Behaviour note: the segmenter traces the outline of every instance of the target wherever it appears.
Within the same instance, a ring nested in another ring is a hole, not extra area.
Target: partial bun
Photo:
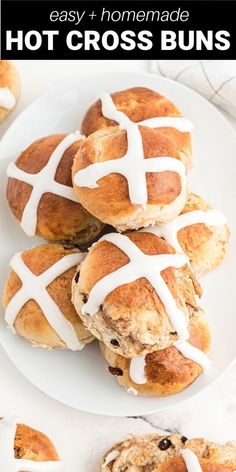
[[[62,464],[59,459],[56,449],[48,437],[44,434],[23,424],[18,424],[14,418],[9,418],[5,417],[0,419],[0,431],[1,441],[0,445],[1,469],[3,472],[25,470],[29,471],[32,470],[52,472],[61,472],[64,470]],[[34,465],[35,462],[42,463],[42,468],[39,463],[38,466]]]
[[[15,164],[10,164],[8,171],[9,178],[7,188],[7,199],[11,210],[27,234],[31,236],[35,234],[51,241],[67,241],[79,244],[90,242],[100,233],[103,226],[99,221],[84,210],[75,197],[72,186],[71,171],[74,156],[82,143],[80,136],[75,133],[70,135],[64,134],[57,134],[44,137],[35,141],[20,155]],[[41,171],[46,172],[40,183],[39,194],[33,201],[33,192],[38,190],[28,183],[31,179],[33,174],[38,176],[35,183],[36,187]],[[55,192],[62,192],[65,197]],[[55,187],[55,182],[60,185]],[[32,225],[32,219],[36,221]],[[54,154],[58,152],[58,157]]]
[[[117,109],[122,112],[132,121],[136,123],[152,118],[159,117],[180,117],[181,113],[177,106],[169,100],[155,91],[142,87],[135,87],[111,94],[112,99]],[[83,134],[87,136],[102,128],[113,126],[117,124],[116,121],[106,118],[102,113],[101,100],[99,100],[91,106],[87,112],[83,120],[81,129]],[[174,128],[165,127],[161,129],[161,134],[171,140],[178,149],[181,159],[185,164],[188,169],[191,168],[191,139],[190,134],[181,132]]]
[[[141,356],[151,352],[171,346],[178,338],[177,333],[160,298],[152,285],[147,279],[148,275],[145,271],[145,261],[139,263],[136,257],[134,262],[142,265],[140,274],[138,269],[133,275],[133,282],[127,283],[130,274],[119,276],[120,270],[129,270],[129,258],[125,252],[118,247],[119,244],[128,245],[133,252],[138,248],[145,255],[162,255],[161,259],[168,267],[161,272],[162,279],[168,288],[168,297],[173,297],[178,320],[185,325],[191,317],[197,314],[199,309],[194,295],[201,295],[201,289],[190,270],[184,256],[180,256],[179,268],[171,267],[179,258],[165,241],[152,234],[139,232],[133,232],[125,236],[113,233],[106,236],[92,247],[82,264],[79,282],[73,281],[72,292],[72,300],[77,312],[93,335],[103,342],[117,353],[127,357]],[[105,290],[109,293],[101,302],[100,308],[96,311],[96,298],[94,290],[98,292],[99,297]],[[95,299],[95,310],[93,315],[88,314],[86,302],[92,304]],[[158,266],[160,258],[153,262],[153,270],[158,281],[159,271]],[[111,277],[116,283],[116,288],[109,292],[109,281]],[[98,283],[103,284],[102,288],[98,287]],[[166,262],[166,254],[169,255]],[[153,283],[155,282],[153,274]]]
[[[236,465],[236,447],[235,443],[228,443],[222,446],[203,439],[188,439],[184,436],[178,435],[160,436],[156,434],[151,434],[141,437],[133,437],[115,445],[105,454],[100,464],[100,472],[134,472],[173,472],[186,472],[187,468],[185,460],[186,455],[191,463],[194,459],[195,467],[197,462],[204,472],[234,472]]]
[[[86,344],[92,341],[93,337],[84,326],[80,318],[77,314],[71,301],[71,282],[77,269],[76,277],[78,278],[79,274],[78,265],[84,256],[78,249],[68,249],[58,244],[52,244],[50,245],[43,245],[25,251],[21,254],[16,254],[12,260],[11,264],[13,269],[8,278],[3,297],[3,304],[6,311],[6,320],[13,330],[34,345],[51,349],[58,348],[67,348],[75,350],[80,349]],[[44,295],[37,292],[37,280],[31,280],[32,275],[38,276],[52,273],[52,281],[48,284]],[[18,300],[19,294],[22,287],[22,279],[25,278],[24,271],[29,269],[29,276],[24,281],[24,285],[29,294],[26,298],[26,303],[23,304],[24,298]],[[66,338],[61,338],[58,329]],[[42,301],[40,307],[38,300]],[[49,301],[45,298],[49,296]],[[24,277],[20,277],[23,273]]]
[[[127,359],[117,354],[101,342],[101,349],[105,357],[109,364],[108,370],[126,390],[130,391],[143,396],[165,396],[178,393],[182,391],[195,381],[198,376],[202,373],[202,368],[199,364],[183,356],[179,350],[174,345],[163,350],[159,350],[146,355],[144,361],[140,359],[141,363],[132,376],[132,365],[136,360]],[[205,317],[203,313],[199,312],[197,316],[193,316],[190,321],[189,328],[190,336],[189,343],[207,354],[210,346],[210,334],[208,325]],[[144,377],[143,384],[137,383],[135,381],[139,381],[140,377]]]
[[[144,176],[144,188],[142,189],[135,176],[136,167],[140,157],[134,153],[134,159],[138,159],[137,163],[134,161],[130,169],[131,174],[129,179],[112,169],[108,175],[101,178],[89,188],[88,182],[83,172],[88,170],[92,172],[94,182],[97,180],[95,176],[97,171],[99,173],[103,164],[115,165],[126,153],[129,145],[127,141],[127,132],[117,127],[109,127],[100,130],[89,136],[81,145],[75,157],[72,172],[74,189],[78,199],[85,208],[97,218],[103,222],[112,225],[120,231],[145,227],[156,224],[165,224],[177,216],[185,205],[187,197],[187,187],[183,163],[181,163],[178,148],[159,129],[155,130],[141,126],[137,130],[141,133],[144,156],[152,164],[158,165],[162,162],[162,158],[168,157],[168,166],[163,169],[170,169],[157,172],[147,172]],[[136,187],[138,194],[137,199],[142,198],[141,191],[147,192],[147,203],[141,204],[132,204],[131,185]],[[133,142],[138,142],[132,135]]]
[[[16,432],[14,446],[15,454],[15,458],[20,459],[24,459],[36,461],[58,461],[59,459],[57,452],[54,446],[48,437],[44,434],[23,424],[18,424]]]
[[[196,194],[190,193],[188,199],[184,208],[179,216],[168,224],[163,226],[156,226],[148,229],[150,232],[162,237],[175,248],[176,252],[184,252],[188,257],[190,261],[192,270],[198,278],[199,277],[216,268],[223,260],[227,254],[230,231],[223,214],[215,209],[202,198]]]
[[[226,224],[226,220],[222,214],[214,210],[215,215],[213,223],[210,223],[210,218],[208,224],[201,223],[199,224],[191,225],[180,230],[178,236],[180,244],[183,250],[189,257],[192,269],[197,277],[199,277],[216,268],[222,263],[228,251],[228,245],[230,233],[229,226]],[[186,204],[181,214],[186,214],[189,212],[198,211],[209,212],[209,216],[213,207],[202,198],[196,194],[190,193]]]
[[[17,71],[13,63],[9,61],[5,60],[0,60],[0,123],[4,121],[6,118],[12,111],[15,107],[19,98],[20,92],[20,79]]]

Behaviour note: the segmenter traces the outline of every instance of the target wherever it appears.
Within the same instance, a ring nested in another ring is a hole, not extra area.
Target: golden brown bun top
[[[131,121],[136,122],[142,121],[151,118],[161,116],[173,116],[171,117],[181,116],[179,109],[170,101],[156,92],[147,88],[141,87],[135,87],[111,94],[114,103],[119,111],[121,111],[127,115]],[[101,101],[99,100],[91,106],[84,117],[82,124],[82,133],[87,136],[99,129],[110,126],[114,126],[116,122],[106,118],[102,115],[101,106]]]
[[[196,439],[188,440],[184,437],[179,435],[161,436],[153,434],[142,437],[134,437],[116,445],[105,455],[105,459],[111,451],[116,451],[118,455],[116,459],[111,461],[106,467],[102,467],[104,460],[102,461],[100,470],[104,472],[122,472],[123,470],[130,471],[135,467],[135,471],[146,472],[187,472],[186,464],[179,450],[187,448],[194,452],[197,456],[203,472],[234,472],[236,465],[236,447],[235,443],[228,443],[222,446],[210,442],[203,439]]]
[[[70,254],[82,252],[77,248],[69,247],[58,244],[54,244],[45,244],[38,246],[25,250],[22,254],[22,259],[26,265],[34,275],[39,276],[49,268],[55,264],[61,259],[65,256]],[[73,273],[75,273],[76,266],[73,270]],[[70,271],[73,269],[69,269]]]
[[[30,174],[35,174],[41,171],[48,162],[54,150],[67,135],[67,133],[58,133],[37,139],[23,151],[16,161],[17,167]],[[80,138],[67,149],[66,149],[56,171],[55,180],[59,183],[72,187],[71,170],[74,155],[76,154],[81,143]]]
[[[56,450],[49,438],[44,434],[23,424],[18,424],[17,427],[14,444],[15,458],[20,459],[30,460],[37,461],[55,461],[59,460],[59,458]]]
[[[82,265],[80,277],[78,285],[81,293],[88,295],[95,284],[101,279],[107,275],[117,270],[129,262],[128,256],[120,249],[115,245],[106,241],[100,241],[92,247]],[[154,289],[145,278],[141,278],[132,283],[125,284],[125,280],[120,282],[126,285],[121,286],[112,291],[105,299],[105,304],[115,304],[117,308],[127,307],[147,309],[155,309],[157,304],[159,305],[158,297]],[[171,291],[173,296],[194,307],[197,308],[195,297],[195,292],[200,295],[201,293],[201,288],[194,278],[188,266],[186,264],[182,269],[182,288],[180,279],[178,285],[177,283],[174,269],[170,267],[161,272],[163,277]],[[144,233],[134,232],[125,234],[143,253],[148,255],[169,254],[175,253],[172,247],[162,239],[150,233]]]
[[[30,174],[36,174],[42,170],[48,162],[54,150],[66,136],[66,134],[56,134],[41,138],[35,141],[23,151],[16,161],[16,164],[18,168]],[[32,191],[32,187],[28,184],[17,179],[9,178],[7,188],[7,196],[8,202],[15,216],[19,220],[21,220],[23,212]],[[81,142],[78,140],[66,150],[58,166],[55,176],[55,181],[66,186],[72,187],[71,170],[74,156],[78,150]],[[46,214],[48,205],[44,208],[39,202],[38,220]],[[49,198],[51,200],[58,197],[48,193],[43,195],[42,199]],[[62,200],[65,204],[65,199]]]
[[[127,150],[127,132],[116,127],[101,129],[88,137],[82,144],[75,158],[73,168],[73,176],[78,171],[94,163],[118,159],[124,156]],[[99,188],[95,189],[91,189],[83,188],[78,190],[82,196],[86,207],[86,202],[92,200],[93,206],[97,204],[103,210],[111,211],[107,202],[108,196],[114,205],[130,204],[127,181],[125,177],[119,174],[113,173],[99,180]],[[177,173],[169,171],[158,173],[147,173],[146,177],[148,196],[148,203],[155,204],[168,204],[177,198],[181,191],[181,181],[180,177]],[[178,150],[174,143],[158,129],[155,130],[141,126],[140,129],[142,137],[145,158],[172,157],[180,160]],[[100,211],[95,209],[94,215]]]
[[[59,196],[49,192],[43,194],[39,202],[37,212],[37,229],[36,234],[50,240],[62,240],[73,239],[76,233],[87,229],[89,225],[98,222],[90,214],[85,211],[79,203],[73,201]],[[41,138],[33,142],[29,147],[24,150],[16,161],[17,167],[30,174],[36,174],[42,170],[48,162],[54,150],[67,135],[60,133]],[[9,178],[7,188],[7,199],[10,207],[17,220],[21,221],[23,212],[32,191],[32,186],[22,181],[13,178]],[[55,181],[72,188],[72,183],[71,170],[74,156],[77,152],[81,144],[81,140],[78,140],[69,147],[64,153],[56,171],[55,177]]]
[[[27,250],[22,253],[22,258],[24,263],[34,275],[39,276],[49,268],[55,264],[65,256],[74,253],[81,252],[77,249],[68,249],[59,244],[44,244]],[[69,314],[70,311],[74,309],[70,299],[70,287],[71,281],[75,273],[76,267],[72,267],[63,274],[55,279],[47,288],[51,297],[60,305],[61,311]],[[5,289],[3,297],[3,303],[5,309],[10,301],[20,289],[22,285],[21,280],[15,272],[11,270]],[[24,320],[24,327],[27,328],[27,322],[30,323],[30,319]],[[34,289],[32,286],[32,294]],[[36,309],[39,309],[38,304]],[[64,287],[64,294],[62,291]]]
[[[14,325],[16,332],[34,344],[45,346],[50,348],[65,347],[64,344],[46,319],[46,315],[41,309],[34,299],[29,299],[19,312]],[[65,317],[73,326],[77,334],[79,340],[83,343],[89,342],[93,338],[83,325],[80,318],[76,312],[71,301],[71,283],[76,271],[76,265],[63,273],[47,286],[47,291]],[[37,276],[41,274],[65,256],[80,252],[78,249],[68,249],[59,244],[46,244],[24,251],[22,257],[24,262],[31,272]],[[22,283],[17,274],[12,270],[7,281],[3,297],[3,304],[5,309],[16,293],[20,290]],[[32,286],[32,296],[34,288]]]

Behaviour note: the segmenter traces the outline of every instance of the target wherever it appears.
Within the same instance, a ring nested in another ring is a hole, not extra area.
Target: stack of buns
[[[12,271],[6,283],[3,300],[8,325],[16,332],[35,345],[51,348],[64,348],[78,350],[95,339],[100,341],[101,350],[109,364],[108,370],[129,393],[144,395],[168,395],[180,392],[191,384],[211,363],[207,356],[210,346],[210,332],[206,317],[199,305],[198,299],[202,292],[198,279],[221,263],[227,251],[229,232],[225,217],[200,197],[189,192],[187,177],[192,165],[191,140],[192,125],[173,103],[155,91],[139,87],[111,94],[101,93],[99,100],[89,108],[82,122],[81,133],[58,134],[41,138],[31,144],[8,168],[7,200],[14,216],[28,236],[38,235],[49,242],[15,255],[11,262]]]

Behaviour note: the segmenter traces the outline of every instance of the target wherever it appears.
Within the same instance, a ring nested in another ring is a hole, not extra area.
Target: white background
[[[82,413],[60,404],[40,392],[27,381],[14,367],[0,347],[0,416],[16,414],[23,421],[47,433],[53,440],[65,465],[65,472],[94,472],[98,470],[98,462],[101,455],[113,442],[132,432],[141,433],[153,431],[153,427],[174,432],[178,431],[188,436],[205,436],[212,440],[223,441],[236,438],[236,365],[226,375],[206,391],[171,410],[144,418],[110,418]],[[134,70],[147,71],[149,66],[147,61],[14,61],[20,73],[22,82],[22,92],[20,101],[16,109],[6,121],[0,127],[0,137],[16,116],[31,102],[50,87],[61,83],[69,78],[79,78],[81,74],[89,72],[108,71]],[[228,118],[236,129],[236,120]]]

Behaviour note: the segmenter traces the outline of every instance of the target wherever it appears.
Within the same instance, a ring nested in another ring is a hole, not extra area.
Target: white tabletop
[[[62,405],[43,394],[34,387],[20,374],[0,347],[0,416],[15,414],[26,423],[44,431],[52,438],[64,462],[66,472],[94,472],[98,470],[98,461],[103,452],[115,441],[121,439],[130,433],[143,433],[162,430],[181,433],[187,436],[204,436],[210,439],[223,442],[229,439],[236,439],[235,425],[236,421],[236,365],[232,368],[215,384],[197,396],[168,411],[143,418],[110,418],[83,413]],[[72,77],[79,78],[80,74],[94,71],[131,70],[148,71],[148,61],[15,61],[21,76],[23,87],[20,101],[16,109],[0,128],[0,137],[19,113],[33,100],[50,87]],[[236,128],[236,121],[225,114],[232,124]]]

